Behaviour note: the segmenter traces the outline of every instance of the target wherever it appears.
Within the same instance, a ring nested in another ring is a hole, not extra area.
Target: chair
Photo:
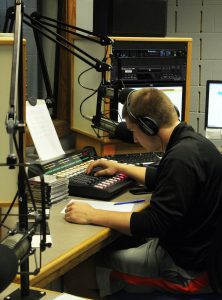
[[[222,219],[221,219],[220,223],[217,227],[216,226],[217,230],[214,234],[214,237],[211,246],[209,250],[208,262],[208,275],[210,284],[213,290],[220,294],[221,294],[221,300],[222,298],[222,235],[221,231],[222,225]]]
[[[185,295],[172,294],[165,292],[155,292],[150,294],[146,293],[128,293],[124,291],[121,291],[108,297],[109,300],[222,300],[222,234],[220,231],[221,226],[218,226],[218,232],[215,233],[214,238],[210,247],[209,251],[208,262],[207,260],[208,271],[207,269],[210,284],[215,293],[207,294]]]

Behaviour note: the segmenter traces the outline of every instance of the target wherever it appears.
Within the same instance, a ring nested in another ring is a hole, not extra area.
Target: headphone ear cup
[[[159,129],[157,123],[152,118],[146,117],[141,117],[137,119],[137,123],[140,128],[144,133],[148,135],[153,136],[157,134]]]

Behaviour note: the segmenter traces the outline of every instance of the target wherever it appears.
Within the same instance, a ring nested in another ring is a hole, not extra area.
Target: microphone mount
[[[61,47],[87,64],[94,69],[99,72],[105,72],[111,70],[111,66],[105,62],[94,57],[77,46],[61,35],[55,32],[64,32],[90,41],[99,44],[102,46],[108,46],[114,42],[107,36],[99,35],[95,33],[67,23],[62,22],[52,18],[40,15],[38,12],[33,12],[30,16],[24,12],[23,21],[25,24],[33,29],[34,36],[43,77],[47,95],[46,98],[46,103],[49,110],[51,116],[54,117],[56,110],[56,97],[57,91],[56,82],[54,82],[54,92],[52,89],[48,72],[45,58],[43,48],[41,43],[39,34],[43,35],[54,43],[58,46]],[[14,19],[15,21],[15,12],[13,7],[9,7],[7,11],[6,18],[4,26],[4,32],[6,32],[8,25],[10,30],[12,30]],[[49,28],[56,29],[54,31]],[[10,25],[9,24],[9,20],[11,20]]]
[[[107,46],[111,44],[112,44],[112,40],[107,36],[99,35],[91,31],[75,26],[56,20],[52,18],[40,15],[38,12],[33,12],[31,15],[31,17],[39,21],[43,19],[50,21],[51,23],[49,23],[45,21],[41,21],[42,24],[53,27],[57,29],[58,28],[67,32],[85,39],[87,39],[96,43],[98,43],[103,46]],[[84,35],[78,32],[76,32],[76,31],[77,30],[84,33],[89,35]],[[75,30],[75,31],[70,30],[66,28],[63,28],[62,26],[70,28],[74,30]],[[55,23],[59,25],[53,25],[52,23]]]
[[[12,59],[11,78],[10,90],[9,109],[5,123],[7,132],[9,135],[9,147],[10,153],[7,159],[6,163],[9,167],[11,169],[18,165],[19,166],[18,179],[18,191],[13,201],[14,202],[18,196],[18,231],[25,235],[30,236],[33,234],[29,231],[28,224],[28,213],[27,196],[25,182],[28,182],[25,166],[24,151],[25,148],[23,135],[25,131],[24,112],[23,102],[24,98],[23,79],[23,31],[22,24],[24,12],[24,5],[22,0],[16,0],[15,3],[14,16],[15,22],[14,39]],[[37,291],[30,291],[29,286],[29,253],[22,260],[20,266],[20,272],[21,276],[20,280],[21,284],[21,289],[10,295],[10,299],[34,299],[31,295]],[[44,207],[45,201],[44,179],[43,175],[41,179],[42,187],[42,217],[36,215],[35,225],[40,224],[43,236],[43,239],[40,246],[41,251],[45,250],[46,242],[46,226],[45,205]],[[15,145],[19,162],[17,163],[16,155],[13,152],[13,142]],[[38,295],[35,299],[40,299],[43,295],[37,292]],[[34,209],[36,211],[35,204],[31,195]],[[18,117],[17,119],[16,108],[18,104]],[[17,130],[18,132],[18,145],[17,142]],[[12,204],[9,209],[11,210]]]
[[[102,99],[104,98],[108,98],[112,101],[119,102],[123,104],[126,100],[125,91],[120,84],[120,82],[117,82],[110,84],[110,82],[102,82],[99,87],[97,93],[97,98],[96,115],[91,118],[85,118],[89,120],[94,124],[90,126],[94,129],[102,130],[108,132],[110,138],[115,138],[116,131],[118,124],[119,123],[106,117],[101,113]],[[100,137],[99,134],[96,136]]]
[[[47,18],[52,22],[65,26],[65,28],[60,26],[56,26],[48,22],[41,21],[41,19],[45,19],[46,17],[42,16],[39,13],[33,12],[30,17],[27,13],[23,15],[31,22],[29,23],[25,18],[23,22],[34,30],[46,37],[69,52],[83,61],[90,66],[94,68],[97,72],[102,72],[111,70],[111,66],[102,61],[99,60],[72,43],[61,35],[55,32],[48,28],[49,27],[55,28],[58,30],[63,31],[70,34],[79,36],[89,40],[93,42],[100,43],[99,41],[92,37],[83,35],[75,32],[75,31],[67,29],[68,28],[76,29],[80,30],[80,28],[70,25],[66,23],[60,22],[51,18]],[[109,37],[102,39],[103,46],[105,41]],[[113,43],[109,38],[109,44]]]

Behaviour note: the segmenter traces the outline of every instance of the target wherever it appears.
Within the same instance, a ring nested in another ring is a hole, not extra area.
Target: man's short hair
[[[154,120],[160,129],[161,128],[168,127],[172,125],[178,117],[173,103],[171,101],[167,95],[160,90],[154,88],[146,87],[148,88],[143,88],[135,91],[129,94],[129,98],[128,101],[125,101],[122,113],[123,118],[128,118],[132,123],[136,123],[136,119],[144,117],[148,117]],[[128,113],[131,111],[132,115]],[[134,116],[137,118],[135,119],[132,117]]]

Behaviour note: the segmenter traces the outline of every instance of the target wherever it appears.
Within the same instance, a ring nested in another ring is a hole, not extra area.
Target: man
[[[198,134],[189,126],[179,122],[177,113],[174,106],[165,94],[155,88],[144,88],[130,93],[124,105],[123,116],[126,120],[127,127],[133,132],[134,140],[138,142],[149,151],[161,150],[165,153],[157,169],[150,167],[146,168],[123,164],[103,159],[91,163],[87,170],[89,174],[95,166],[103,166],[102,170],[96,172],[94,176],[107,175],[112,175],[118,172],[124,173],[138,181],[154,188],[149,207],[141,212],[126,213],[97,210],[86,204],[73,203],[68,205],[66,209],[65,219],[69,222],[84,224],[95,224],[112,228],[133,237],[147,240],[135,248],[115,250],[106,257],[106,266],[97,269],[97,283],[102,296],[111,294],[123,289],[129,292],[149,292],[158,289],[181,293],[206,293],[211,292],[208,282],[206,271],[206,263],[210,244],[222,211],[222,158],[220,153],[210,141]]]

